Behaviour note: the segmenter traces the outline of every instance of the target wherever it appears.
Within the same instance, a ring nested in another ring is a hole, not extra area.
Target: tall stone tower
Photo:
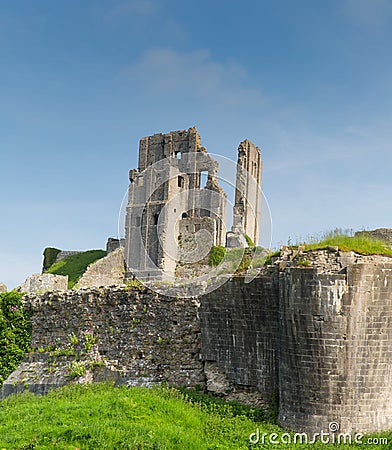
[[[140,278],[161,278],[165,275],[174,275],[178,261],[188,263],[195,262],[207,255],[212,245],[224,245],[226,232],[225,225],[226,195],[219,186],[217,180],[217,162],[209,156],[206,149],[201,146],[199,135],[195,127],[188,130],[171,132],[167,134],[158,134],[140,139],[139,151],[139,167],[130,171],[130,180],[126,221],[125,257],[128,270]],[[203,179],[206,186],[201,186]]]
[[[249,237],[255,245],[258,245],[260,231],[259,226],[261,218],[262,190],[261,192],[262,164],[260,149],[247,139],[238,146],[238,155],[236,181],[235,203],[233,210],[233,223],[231,232],[227,233],[227,247],[239,247],[247,245],[245,236]]]

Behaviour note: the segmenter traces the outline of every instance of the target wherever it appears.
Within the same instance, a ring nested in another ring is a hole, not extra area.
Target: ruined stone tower
[[[227,233],[227,247],[245,247],[247,244],[245,236],[249,237],[256,246],[259,241],[262,196],[261,185],[262,165],[260,149],[247,139],[238,146],[238,155],[236,181],[235,203],[233,210],[233,223],[231,232]]]
[[[163,275],[173,275],[178,261],[191,262],[199,260],[208,254],[212,245],[224,245],[226,233],[225,225],[226,195],[219,186],[216,177],[218,165],[207,153],[206,149],[201,146],[199,135],[195,127],[185,131],[179,131],[145,137],[140,140],[139,155],[139,167],[130,171],[130,181],[126,221],[125,258],[130,272],[141,278],[159,278]],[[202,179],[206,181],[205,187],[201,185]]]

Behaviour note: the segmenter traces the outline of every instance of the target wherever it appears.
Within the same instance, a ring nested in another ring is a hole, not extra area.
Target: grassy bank
[[[88,265],[107,255],[104,250],[90,250],[80,253],[74,254],[54,264],[45,272],[60,275],[68,275],[68,287],[71,289],[77,282],[86,270]]]
[[[337,247],[342,251],[352,251],[364,255],[392,255],[392,249],[390,245],[384,241],[375,239],[369,236],[363,235],[352,235],[351,231],[339,230],[325,233],[321,236],[311,237],[301,244],[305,246],[305,251],[324,249],[328,247]]]
[[[44,397],[36,397],[28,393],[0,401],[0,449],[95,449],[179,449],[183,450],[226,449],[277,448],[277,445],[267,443],[255,445],[249,444],[249,435],[259,429],[261,434],[275,432],[282,436],[283,430],[271,423],[265,422],[260,423],[250,418],[249,411],[245,409],[243,414],[237,408],[223,404],[203,401],[196,402],[177,390],[159,387],[155,389],[115,387],[103,384],[90,386],[74,385],[53,391]],[[294,449],[310,448],[304,444],[288,445],[280,444],[279,447]],[[363,447],[362,445],[339,445],[343,450]],[[310,447],[315,449],[327,447],[318,442]]]

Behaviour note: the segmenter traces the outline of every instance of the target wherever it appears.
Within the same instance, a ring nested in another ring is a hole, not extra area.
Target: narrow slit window
[[[200,174],[200,187],[201,189],[205,188],[206,185],[208,180],[208,171],[202,171]]]

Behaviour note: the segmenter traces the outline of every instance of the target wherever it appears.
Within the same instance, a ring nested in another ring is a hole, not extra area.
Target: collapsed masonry
[[[261,209],[261,173],[262,169],[260,149],[246,139],[239,145],[236,184],[236,190],[232,230],[226,234],[226,213],[227,195],[218,183],[218,164],[201,145],[199,135],[195,127],[187,130],[154,135],[140,139],[138,169],[131,169],[129,175],[130,181],[126,219],[125,258],[129,271],[139,278],[159,278],[165,275],[174,276],[177,263],[190,264],[200,261],[207,257],[212,246],[246,247],[246,235],[257,245],[258,241]]]

